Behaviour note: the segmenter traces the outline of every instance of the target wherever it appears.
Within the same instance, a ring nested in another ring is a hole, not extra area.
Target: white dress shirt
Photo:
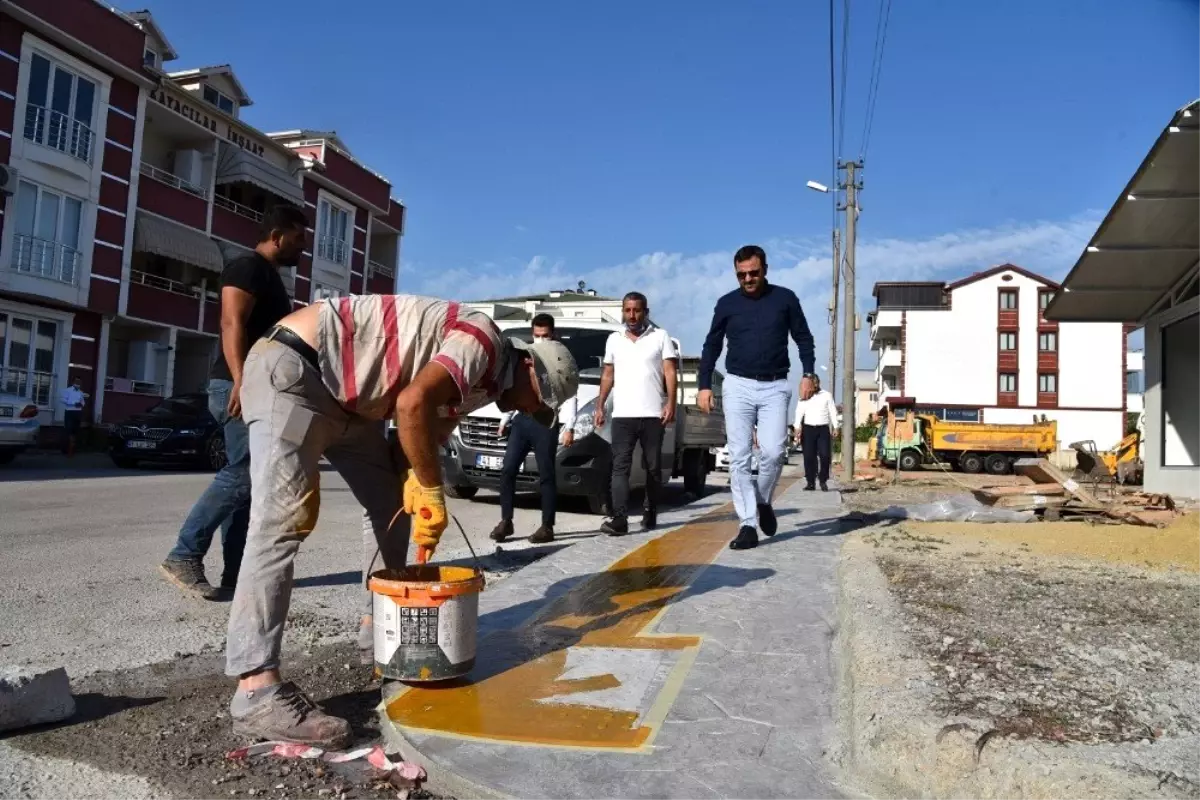
[[[86,393],[72,385],[63,391],[61,398],[63,405],[66,410],[82,410],[86,397]]]
[[[557,420],[561,427],[560,434],[560,440],[567,430],[573,431],[578,411],[578,395],[571,397],[561,405],[557,412]],[[521,412],[515,411],[510,411],[503,414],[500,421],[500,431],[502,432],[508,428],[514,416]]]
[[[803,424],[811,426],[827,425],[832,429],[836,426],[837,411],[833,396],[829,391],[821,389],[808,400],[800,400],[797,405],[796,420],[796,426]]]

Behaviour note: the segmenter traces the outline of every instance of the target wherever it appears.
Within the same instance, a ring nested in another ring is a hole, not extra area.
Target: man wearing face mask
[[[248,529],[251,497],[248,432],[241,415],[240,395],[244,363],[251,346],[293,308],[279,270],[295,266],[303,250],[308,220],[303,210],[284,204],[273,207],[263,219],[259,243],[253,252],[228,262],[220,278],[220,351],[213,364],[208,385],[209,411],[223,428],[227,462],[192,509],[179,532],[176,544],[160,567],[166,578],[180,588],[210,600],[217,599],[222,590],[232,591],[236,583]],[[208,582],[202,563],[218,527],[222,527],[223,573],[219,589]]]
[[[545,407],[531,413],[516,411],[507,412],[501,419],[499,434],[503,438],[507,432],[507,444],[502,471],[500,494],[502,519],[489,535],[494,541],[503,542],[514,534],[513,506],[518,472],[531,450],[535,455],[541,498],[541,525],[529,538],[530,543],[541,544],[553,542],[557,500],[556,461],[558,445],[570,446],[574,438],[573,426],[578,404],[577,397],[572,396],[555,412]],[[553,340],[555,336],[555,321],[553,316],[543,313],[533,317],[531,324],[532,339],[536,342]]]
[[[627,511],[629,495],[629,480],[633,454],[637,444],[641,443],[646,481],[646,494],[642,524],[643,530],[652,530],[656,525],[658,489],[661,477],[661,450],[665,426],[674,423],[676,413],[677,361],[679,357],[673,341],[666,331],[650,322],[647,298],[639,292],[630,292],[623,299],[622,313],[626,330],[611,334],[607,342],[601,384],[595,417],[597,429],[604,424],[608,396],[613,395],[612,453],[612,517],[600,525],[605,533],[616,536],[628,533]]]

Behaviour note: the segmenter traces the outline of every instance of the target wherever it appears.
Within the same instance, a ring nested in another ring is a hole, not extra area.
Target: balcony
[[[329,236],[321,236],[318,240],[317,257],[344,266],[348,264],[349,245],[346,241]]]
[[[902,311],[889,309],[880,309],[873,312],[870,331],[870,339],[873,349],[881,338],[886,339],[893,339],[898,338],[902,322]]]
[[[109,424],[118,423],[133,415],[143,413],[161,401],[163,389],[158,384],[117,377],[108,377],[105,382],[102,421]]]
[[[225,240],[237,243],[253,249],[259,241],[261,223],[264,218],[263,214],[247,206],[217,194],[213,199],[214,206],[212,224],[213,235]]]
[[[369,261],[367,276],[371,277],[379,276],[394,279],[394,268],[374,261]]]
[[[898,347],[892,346],[888,346],[883,349],[879,357],[880,366],[884,369],[898,369],[902,367],[903,355],[902,351]]]
[[[65,154],[90,165],[92,161],[95,148],[95,134],[89,126],[61,112],[27,103],[24,130],[24,139]]]
[[[131,316],[186,328],[195,328],[198,324],[202,289],[168,278],[134,270],[130,274],[130,284],[128,302],[128,312]]]
[[[41,408],[52,408],[55,397],[56,376],[52,373],[0,366],[0,393],[14,395],[28,400]]]
[[[63,244],[22,234],[14,235],[12,270],[20,274],[31,275],[55,281],[72,286],[76,285],[81,261],[81,253],[76,249]]]
[[[207,190],[182,179],[165,170],[143,162],[140,166],[140,174],[153,180],[140,182],[137,197],[138,207],[203,231],[206,226],[207,214]]]

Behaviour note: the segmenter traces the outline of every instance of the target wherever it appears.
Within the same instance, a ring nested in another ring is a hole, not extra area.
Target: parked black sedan
[[[206,393],[179,395],[164,399],[144,413],[134,415],[111,427],[109,438],[109,454],[116,465],[123,468],[132,468],[140,462],[174,463],[218,470],[227,462],[222,428],[208,411]]]

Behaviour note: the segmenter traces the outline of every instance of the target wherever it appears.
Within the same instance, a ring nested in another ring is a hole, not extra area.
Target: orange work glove
[[[414,512],[414,506],[413,506],[415,495],[420,486],[412,470],[406,470],[407,477],[403,485],[402,494],[402,506],[404,513],[411,516]]]
[[[427,560],[436,548],[448,523],[443,487],[425,487],[414,481],[411,496],[412,520],[412,539],[422,551],[423,560]]]

